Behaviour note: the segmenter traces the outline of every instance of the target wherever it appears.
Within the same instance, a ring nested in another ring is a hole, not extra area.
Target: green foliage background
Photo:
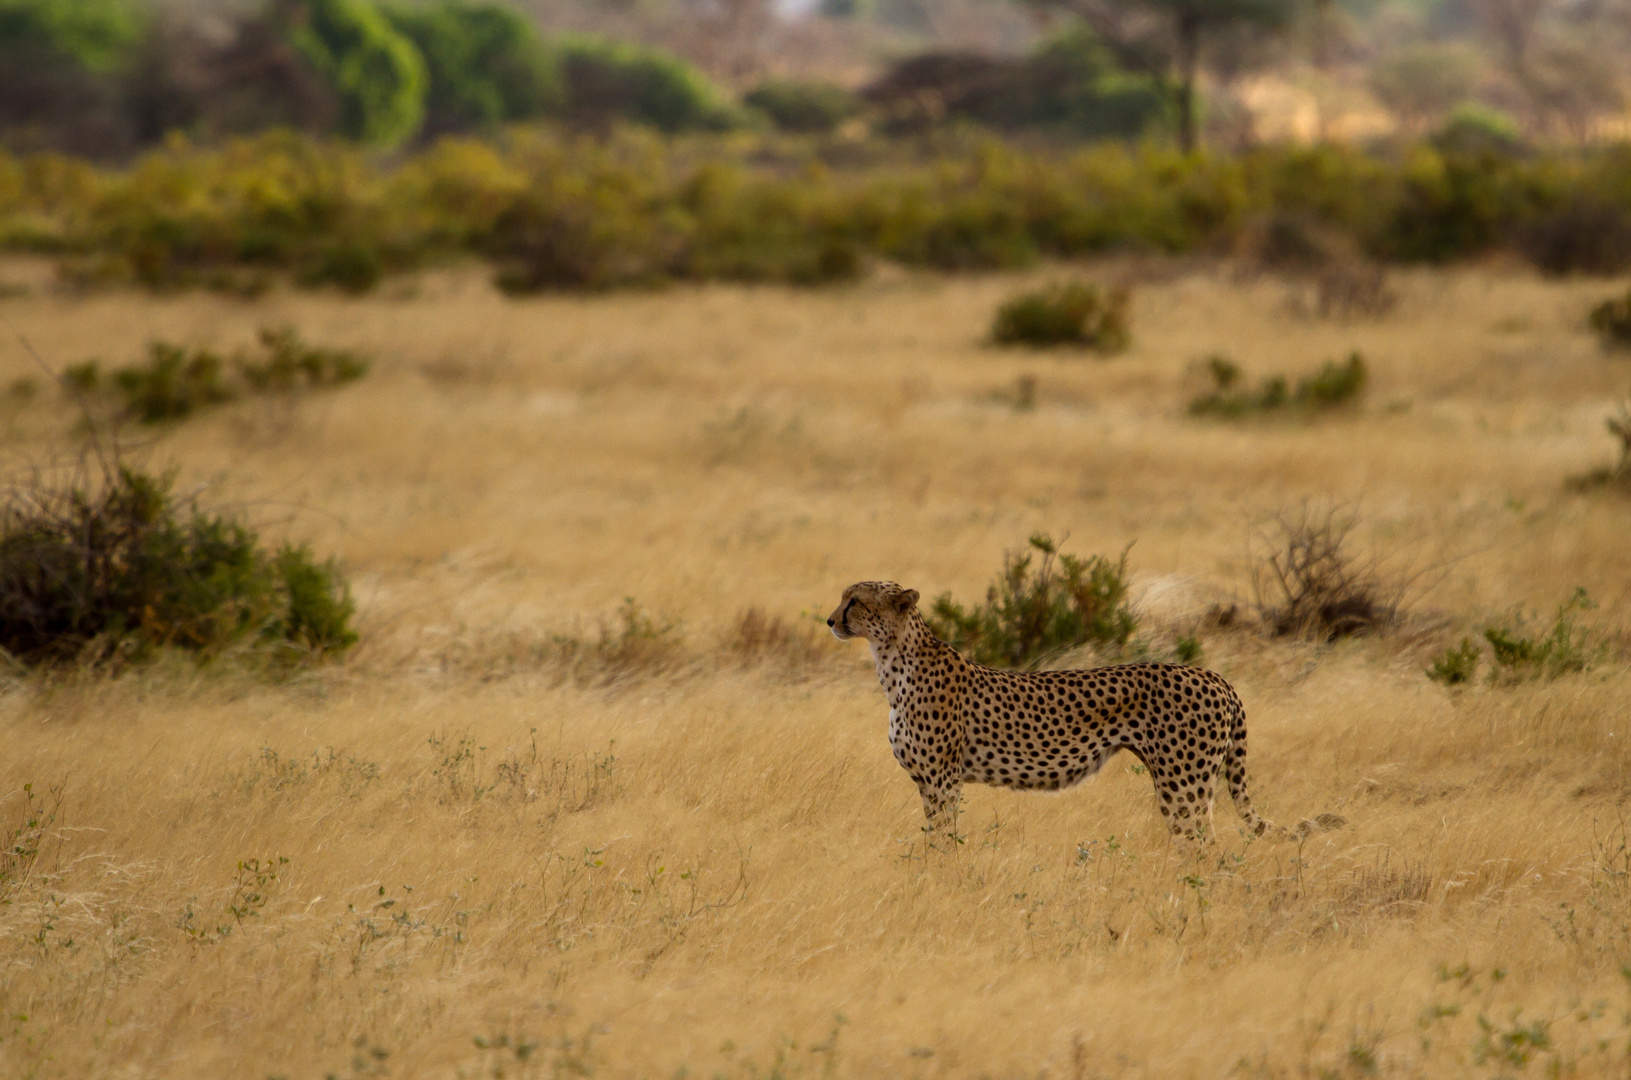
[[[1631,152],[1616,150],[1517,157],[1455,154],[1425,144],[1399,160],[1334,146],[1265,148],[1241,155],[1191,154],[1151,145],[1099,144],[1073,151],[1026,151],[995,141],[976,141],[927,156],[882,143],[849,168],[826,165],[806,140],[732,134],[673,137],[619,128],[600,138],[542,130],[514,131],[493,142],[451,138],[403,159],[381,160],[357,148],[280,131],[204,149],[177,143],[116,169],[50,154],[0,157],[0,247],[57,252],[70,279],[85,282],[132,280],[156,286],[232,283],[234,274],[286,271],[302,282],[366,289],[383,273],[465,253],[490,258],[508,289],[601,288],[687,278],[822,283],[856,275],[871,257],[946,270],[1022,266],[1041,257],[1073,258],[1111,250],[1178,252],[1226,249],[1267,215],[1296,212],[1377,260],[1442,262],[1504,248],[1527,254],[1526,238],[1535,228],[1600,230],[1603,213],[1631,223]],[[1570,215],[1583,199],[1602,211],[1587,219]]]
[[[369,0],[281,0],[277,10],[290,42],[337,91],[341,104],[340,133],[370,143],[394,147],[416,133],[423,117],[426,82],[425,62],[411,40],[396,29]]]

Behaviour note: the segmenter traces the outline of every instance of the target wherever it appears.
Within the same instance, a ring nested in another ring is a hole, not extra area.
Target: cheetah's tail
[[[1318,831],[1331,831],[1346,825],[1346,819],[1334,813],[1323,813],[1311,819],[1304,819],[1292,828],[1276,825],[1259,816],[1252,806],[1247,782],[1246,763],[1246,736],[1244,706],[1237,701],[1234,706],[1231,722],[1229,750],[1225,765],[1225,772],[1231,798],[1251,834],[1259,836],[1267,833],[1278,839],[1303,839]]]
[[[1247,782],[1246,759],[1246,734],[1244,705],[1237,699],[1233,700],[1230,719],[1229,746],[1225,760],[1225,775],[1231,799],[1251,835],[1261,835],[1272,827],[1270,823],[1258,815],[1252,805]]]

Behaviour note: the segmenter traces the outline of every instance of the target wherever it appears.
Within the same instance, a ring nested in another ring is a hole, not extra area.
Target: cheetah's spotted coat
[[[1210,825],[1216,775],[1222,770],[1237,810],[1251,833],[1262,834],[1267,824],[1253,810],[1247,789],[1244,708],[1231,686],[1217,673],[1174,664],[1144,663],[1075,671],[1007,672],[972,663],[936,637],[915,608],[919,593],[890,582],[863,582],[848,587],[828,623],[837,638],[866,637],[890,705],[889,740],[896,758],[917,784],[931,828],[950,824],[964,782],[1031,790],[1061,790],[1095,774],[1116,751],[1126,748],[1146,765],[1153,780],[1160,811],[1175,834],[1197,839]]]

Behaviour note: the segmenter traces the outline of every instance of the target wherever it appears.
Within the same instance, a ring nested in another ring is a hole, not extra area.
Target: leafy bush
[[[1590,326],[1598,335],[1604,349],[1631,349],[1631,290],[1622,297],[1607,299],[1592,309],[1589,318]]]
[[[1000,344],[1020,344],[1039,347],[1070,345],[1093,349],[1103,353],[1120,352],[1130,343],[1128,293],[1123,289],[1114,289],[1102,294],[1095,285],[1073,281],[1050,285],[1040,290],[1020,294],[1003,303],[994,318],[992,340]]]
[[[292,327],[264,327],[258,332],[263,354],[260,358],[241,353],[235,360],[237,371],[250,388],[256,391],[292,391],[301,387],[314,388],[338,386],[361,378],[369,371],[370,361],[352,352],[309,345],[303,341]]]
[[[41,478],[7,492],[0,508],[0,648],[26,665],[144,659],[162,645],[212,655],[244,642],[283,661],[343,654],[358,638],[349,624],[355,609],[342,575],[332,562],[318,563],[306,548],[287,546],[268,552],[254,532],[239,521],[207,513],[170,495],[171,482],[121,465],[91,484],[82,474],[63,483]]]
[[[1484,628],[1483,635],[1490,646],[1494,669],[1491,674],[1492,681],[1558,677],[1587,670],[1602,660],[1607,652],[1606,645],[1595,641],[1590,631],[1578,625],[1575,613],[1596,608],[1584,588],[1577,588],[1572,596],[1559,607],[1551,625],[1538,635],[1525,632],[1533,625],[1534,616],[1515,609],[1506,623]]]
[[[1126,551],[1115,562],[1098,554],[1083,559],[1060,552],[1050,536],[1038,532],[1029,538],[1027,552],[1005,552],[1003,569],[989,589],[984,604],[966,608],[946,592],[935,599],[925,619],[938,636],[977,662],[1003,668],[1032,668],[1063,652],[1086,645],[1124,647],[1138,627],[1138,619],[1126,602],[1128,588]]]
[[[426,77],[424,60],[412,42],[392,25],[369,0],[286,0],[279,8],[285,35],[297,51],[330,83],[340,98],[340,132],[364,142],[394,147],[414,135],[423,119]]]
[[[881,111],[886,127],[896,132],[923,129],[949,119],[971,120],[1004,131],[1043,129],[1078,138],[1135,138],[1162,126],[1168,119],[1170,95],[1160,80],[1128,71],[1092,33],[1080,27],[1044,42],[1030,57],[1007,59],[969,52],[924,53],[902,60],[866,89],[865,95]]]
[[[1433,660],[1425,673],[1429,679],[1451,686],[1458,685],[1471,681],[1476,674],[1482,655],[1477,645],[1469,638],[1464,638],[1459,646],[1448,649]]]
[[[567,37],[556,43],[566,87],[566,116],[571,123],[603,129],[618,121],[645,124],[668,133],[692,130],[722,130],[735,126],[738,121],[716,90],[699,71],[670,54],[660,50],[594,37]]]
[[[0,3],[0,131],[10,143],[86,152],[131,150],[130,134],[121,114],[121,81],[141,38],[143,18],[141,8],[121,0],[5,0]]]
[[[1432,136],[1433,145],[1443,153],[1513,155],[1523,151],[1524,143],[1521,130],[1516,121],[1503,112],[1472,102],[1464,102],[1452,110],[1444,122]]]
[[[437,0],[427,4],[392,4],[383,10],[392,25],[414,43],[424,60],[428,75],[422,135],[431,136],[452,132],[492,131],[502,124],[559,112],[566,96],[559,64],[528,20],[509,6],[465,0]]]
[[[367,242],[341,241],[322,246],[296,276],[298,283],[306,287],[335,286],[345,292],[355,295],[367,293],[377,285],[384,275],[384,261],[377,248]]]
[[[1203,369],[1212,381],[1212,388],[1192,398],[1187,407],[1191,415],[1236,418],[1256,413],[1269,413],[1300,408],[1306,411],[1328,410],[1351,403],[1362,393],[1368,381],[1368,370],[1362,355],[1356,351],[1344,362],[1327,361],[1314,373],[1299,379],[1293,391],[1286,376],[1276,375],[1264,377],[1255,391],[1245,388],[1242,370],[1234,361],[1220,353],[1205,360]]]
[[[763,112],[780,130],[797,133],[828,133],[859,112],[862,103],[852,94],[837,84],[776,79],[762,83],[744,97],[744,104]]]
[[[141,27],[141,9],[122,0],[5,0],[0,5],[0,47],[7,50],[58,51],[91,71],[112,70],[126,59],[139,38]]]
[[[292,328],[267,328],[260,329],[261,355],[241,351],[233,357],[231,372],[237,379],[229,382],[227,364],[219,354],[204,348],[191,349],[165,342],[150,342],[146,365],[131,365],[115,371],[110,380],[104,381],[98,363],[90,361],[68,367],[61,376],[64,386],[77,393],[108,392],[118,398],[125,416],[150,424],[181,419],[205,407],[234,399],[244,392],[289,392],[301,387],[312,388],[338,386],[364,376],[370,362],[350,352],[307,345]]]
[[[126,413],[144,422],[152,423],[183,418],[199,408],[229,400],[233,396],[222,380],[223,362],[219,356],[205,349],[189,350],[169,343],[155,342],[150,344],[147,365],[122,368],[113,375],[113,387],[123,399]]]

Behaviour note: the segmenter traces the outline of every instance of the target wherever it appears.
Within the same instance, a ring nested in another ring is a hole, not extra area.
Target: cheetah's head
[[[919,593],[892,582],[869,581],[853,584],[845,590],[838,607],[826,622],[840,641],[863,636],[876,645],[893,640],[912,613],[919,598]]]

